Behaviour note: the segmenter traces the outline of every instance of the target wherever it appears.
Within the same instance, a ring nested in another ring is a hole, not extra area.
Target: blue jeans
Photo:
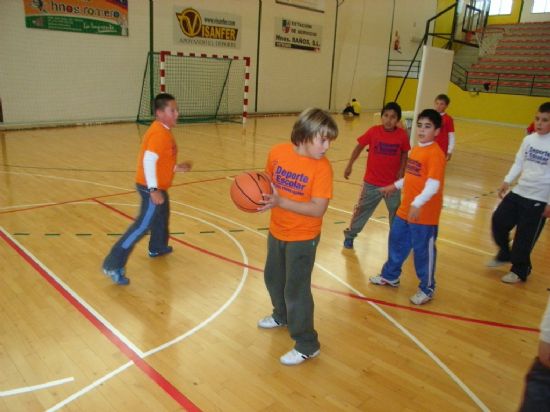
[[[388,259],[382,269],[381,276],[385,279],[392,281],[396,280],[400,277],[403,264],[412,249],[414,254],[414,262],[416,274],[420,281],[419,289],[429,296],[433,295],[435,287],[435,276],[436,251],[435,242],[437,237],[438,229],[438,225],[429,225],[413,224],[396,216],[390,229],[388,249]]]
[[[140,212],[134,223],[130,226],[124,234],[112,248],[109,254],[105,259],[102,267],[107,270],[115,270],[125,267],[128,259],[136,243],[150,230],[151,234],[149,242],[149,250],[155,252],[164,250],[168,246],[169,231],[168,227],[169,221],[169,197],[167,191],[160,191],[166,200],[160,205],[156,205],[152,202],[150,194],[145,186],[140,185],[136,185],[137,191],[141,198],[141,205]]]

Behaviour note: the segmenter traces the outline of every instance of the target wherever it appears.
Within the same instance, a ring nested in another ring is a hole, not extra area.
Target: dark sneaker
[[[104,268],[103,267],[103,271],[105,275],[109,276],[114,283],[120,285],[128,285],[130,282],[129,277],[128,279],[125,275],[125,269],[123,268],[112,270],[108,270]]]
[[[346,249],[353,249],[353,245],[354,239],[352,238],[345,238],[343,243],[343,247]]]
[[[167,246],[166,248],[159,251],[149,251],[149,257],[151,257],[152,258],[161,256],[172,253],[173,251],[173,247],[171,246]]]

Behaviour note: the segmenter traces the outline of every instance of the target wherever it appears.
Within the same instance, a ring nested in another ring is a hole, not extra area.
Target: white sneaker
[[[277,321],[270,315],[263,318],[258,321],[258,327],[262,328],[269,329],[286,326],[286,324],[280,323]]]
[[[293,349],[280,357],[280,362],[285,365],[297,365],[309,359],[319,356],[320,350],[315,351],[312,355],[305,355],[301,353],[294,349]]]
[[[370,283],[377,285],[383,285],[381,286],[387,285],[393,287],[398,287],[400,283],[399,279],[392,281],[388,280],[384,278],[380,275],[376,275],[369,278]]]
[[[498,260],[497,258],[494,258],[486,262],[486,267],[493,268],[499,267],[505,265],[509,263],[510,262]]]
[[[513,272],[509,272],[501,278],[501,280],[502,282],[511,284],[518,283],[522,281],[520,277],[516,274]]]
[[[418,290],[415,295],[411,296],[410,299],[411,302],[416,305],[421,305],[426,303],[432,299],[433,298],[425,294],[422,290]]]

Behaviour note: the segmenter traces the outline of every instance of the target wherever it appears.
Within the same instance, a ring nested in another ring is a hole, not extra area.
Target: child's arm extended
[[[328,198],[324,198],[312,197],[310,201],[306,202],[299,202],[283,197],[279,196],[277,189],[272,184],[273,190],[273,194],[264,194],[264,201],[263,199],[264,206],[263,206],[257,210],[261,212],[265,211],[277,206],[295,213],[313,217],[322,217],[328,208],[329,200]]]
[[[420,214],[420,210],[422,206],[430,200],[438,191],[441,183],[438,179],[428,178],[425,184],[424,188],[420,194],[416,196],[412,202],[409,210],[409,214],[408,218],[411,223],[417,220]]]
[[[351,174],[353,164],[355,161],[359,156],[363,150],[365,146],[358,144],[357,144],[352,153],[348,163],[345,170],[344,175],[345,179],[348,179]]]
[[[525,151],[525,139],[517,153],[514,162],[500,187],[497,189],[497,193],[500,198],[503,198],[508,192],[510,188],[510,184],[520,175],[523,169],[523,159]]]

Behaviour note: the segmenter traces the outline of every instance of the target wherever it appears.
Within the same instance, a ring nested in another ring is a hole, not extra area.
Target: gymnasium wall
[[[325,13],[318,13],[281,4],[273,0],[155,0],[155,24],[154,48],[190,52],[247,55],[252,58],[249,100],[249,112],[281,112],[298,111],[310,105],[340,111],[351,97],[359,98],[365,109],[379,109],[384,98],[386,69],[393,19],[411,24],[410,15],[420,25],[434,13],[435,0],[396,1],[360,0],[321,0],[309,1],[324,6]],[[149,0],[133,0],[129,2],[128,19],[129,36],[107,36],[25,28],[23,0],[0,1],[0,92],[5,124],[62,122],[75,123],[91,121],[134,120],[137,113],[149,42]],[[241,16],[241,43],[238,49],[183,45],[174,39],[174,9],[188,7]],[[275,48],[274,43],[274,26],[280,17],[322,26],[322,43],[320,52]],[[338,16],[336,43],[334,39],[337,12]],[[256,72],[259,83],[256,91]]]

